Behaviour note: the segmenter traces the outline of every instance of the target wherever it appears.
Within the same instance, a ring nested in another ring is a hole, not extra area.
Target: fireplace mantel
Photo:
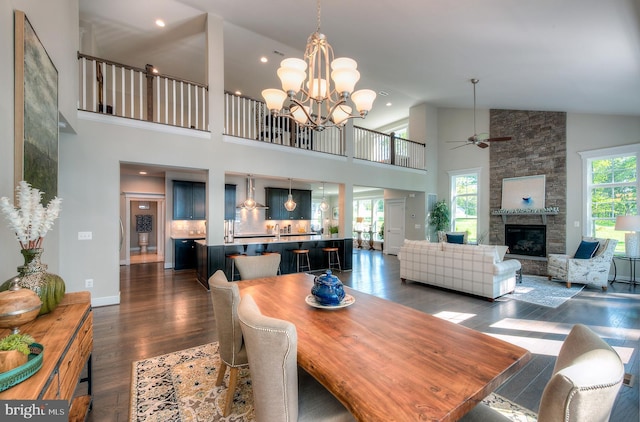
[[[524,215],[537,216],[541,216],[543,225],[547,225],[547,215],[557,215],[559,212],[559,208],[555,207],[549,207],[551,208],[531,209],[516,210],[512,209],[503,209],[495,210],[490,213],[493,215],[501,215],[504,224],[508,223],[507,222],[507,216],[520,216]]]

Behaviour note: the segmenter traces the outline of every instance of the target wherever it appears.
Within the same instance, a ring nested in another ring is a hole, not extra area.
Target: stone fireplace
[[[505,110],[491,109],[490,114],[490,133],[492,137],[512,136],[513,140],[492,143],[490,147],[490,210],[495,211],[501,209],[502,189],[502,182],[504,178],[545,175],[545,207],[557,207],[559,211],[555,215],[524,214],[490,215],[489,243],[507,245],[505,225],[545,226],[544,253],[540,252],[540,256],[528,256],[520,253],[513,257],[521,261],[523,274],[546,275],[546,254],[551,253],[565,253],[566,243],[566,113],[560,112]]]

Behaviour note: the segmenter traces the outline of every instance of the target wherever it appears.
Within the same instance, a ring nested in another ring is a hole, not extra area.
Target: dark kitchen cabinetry
[[[197,257],[196,244],[194,239],[174,239],[174,270],[191,269],[195,269],[197,264]]]
[[[236,184],[225,184],[225,208],[224,215],[225,213],[224,220],[235,220],[236,204]]]
[[[179,181],[173,180],[173,220],[202,220],[206,219],[206,190],[205,183],[201,182]]]
[[[287,211],[284,205],[288,198],[288,189],[276,188],[265,187],[266,205],[268,208],[266,211],[266,219],[271,220],[311,220],[311,198],[312,192],[308,190],[291,189],[293,199],[297,204],[296,209],[291,212]]]

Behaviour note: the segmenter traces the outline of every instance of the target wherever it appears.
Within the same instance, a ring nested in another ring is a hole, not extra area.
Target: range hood
[[[246,197],[245,201],[238,204],[237,208],[250,210],[257,209],[269,209],[264,205],[256,202],[254,198],[254,194],[255,190],[253,179],[250,174],[247,179],[246,188]]]

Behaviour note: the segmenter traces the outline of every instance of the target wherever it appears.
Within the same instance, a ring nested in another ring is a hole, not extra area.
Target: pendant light
[[[291,183],[292,179],[290,178],[289,177],[289,182],[290,182],[288,198],[286,202],[284,204],[286,210],[290,212],[295,210],[296,206],[297,206],[296,202],[293,201],[291,190]]]
[[[321,211],[324,212],[328,211],[329,207],[329,205],[326,200],[325,191],[325,182],[322,182],[323,197],[321,202],[319,206]]]

